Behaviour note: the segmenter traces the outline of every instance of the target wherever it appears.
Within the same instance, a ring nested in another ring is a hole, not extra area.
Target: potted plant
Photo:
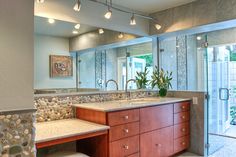
[[[159,90],[159,96],[161,97],[165,97],[167,94],[167,90],[170,88],[172,88],[171,82],[172,78],[172,72],[169,73],[167,70],[166,73],[163,69],[159,70],[156,66],[153,72],[151,83],[152,88],[155,88],[153,87],[157,86]]]
[[[136,72],[137,74],[138,75],[134,77],[136,77],[136,82],[138,90],[139,89],[146,89],[146,87],[149,81],[147,78],[147,76],[149,72],[147,68],[146,66],[143,72]]]

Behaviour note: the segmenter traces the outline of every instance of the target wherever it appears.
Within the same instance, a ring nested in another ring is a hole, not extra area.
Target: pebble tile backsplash
[[[34,157],[35,155],[34,137],[35,137],[34,133],[34,129],[33,122],[35,118],[33,113],[24,113],[22,114],[17,114],[9,115],[11,114],[5,115],[0,115],[0,156],[3,157]]]

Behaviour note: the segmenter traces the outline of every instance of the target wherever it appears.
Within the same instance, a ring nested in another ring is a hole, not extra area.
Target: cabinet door
[[[173,136],[173,126],[157,130],[151,132],[145,133],[140,136],[140,157],[167,157],[173,155],[173,143],[174,145]]]
[[[173,124],[173,104],[168,104],[166,105],[157,106],[153,107],[149,107],[140,109],[140,133],[143,133],[170,126],[174,125]]]

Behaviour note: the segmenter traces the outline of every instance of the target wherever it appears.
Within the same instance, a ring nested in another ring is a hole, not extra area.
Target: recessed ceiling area
[[[35,34],[37,34],[48,35],[53,36],[69,38],[75,36],[86,33],[92,31],[96,30],[98,28],[82,24],[80,24],[80,28],[77,30],[73,27],[77,24],[75,23],[68,22],[57,20],[55,20],[55,22],[51,24],[48,22],[48,18],[41,17],[37,16],[35,16],[34,20],[35,30],[34,28]],[[78,30],[78,34],[73,34],[72,32],[76,30],[77,32]]]
[[[135,11],[138,11],[146,13],[152,13],[167,9],[179,6],[185,4],[195,1],[196,0],[113,0],[113,3],[120,6],[128,8]]]

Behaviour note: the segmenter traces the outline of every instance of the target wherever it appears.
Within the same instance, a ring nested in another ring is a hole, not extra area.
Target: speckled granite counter
[[[192,100],[191,99],[177,98],[168,98],[170,97],[162,98],[156,97],[151,97],[149,98],[136,99],[128,100],[108,101],[104,102],[88,103],[79,104],[75,104],[72,106],[82,108],[91,109],[99,111],[108,112],[116,111],[130,109],[138,108],[152,106],[160,105],[164,104],[173,103]]]
[[[35,124],[36,132],[35,142],[38,143],[45,142],[53,140],[65,138],[75,136],[87,134],[102,131],[104,131],[109,129],[109,126],[102,125],[85,121],[77,119],[67,119],[63,120],[60,120],[48,122],[37,123]]]

